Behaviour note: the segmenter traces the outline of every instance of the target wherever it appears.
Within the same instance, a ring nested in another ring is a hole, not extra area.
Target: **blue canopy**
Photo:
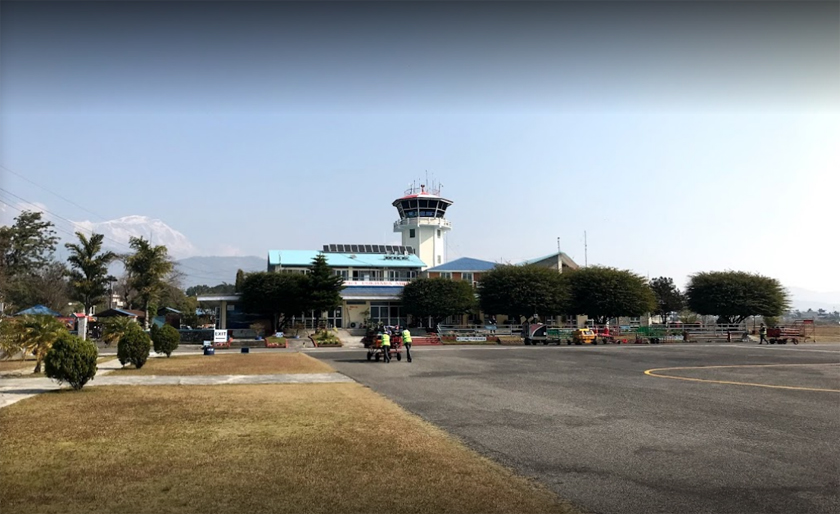
[[[15,316],[24,315],[46,315],[58,317],[60,313],[48,308],[48,307],[39,304],[29,308],[16,313]]]

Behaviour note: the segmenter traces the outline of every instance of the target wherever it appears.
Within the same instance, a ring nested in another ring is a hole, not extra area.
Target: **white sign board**
[[[214,330],[214,334],[213,341],[215,343],[223,343],[227,341],[228,339],[228,331],[226,330]]]
[[[474,342],[485,341],[487,340],[486,336],[458,336],[457,338],[456,336],[456,341],[465,342]]]

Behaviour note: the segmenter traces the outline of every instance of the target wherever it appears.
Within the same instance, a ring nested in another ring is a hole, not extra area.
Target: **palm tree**
[[[0,321],[0,353],[0,357],[4,359],[10,359],[22,351],[23,347],[22,331],[18,329],[20,318],[2,318]],[[25,351],[22,355],[21,360],[25,360]]]
[[[145,311],[144,328],[149,329],[149,305],[158,298],[164,286],[164,279],[174,270],[174,263],[170,260],[166,246],[152,246],[149,241],[142,238],[131,237],[129,244],[134,253],[125,258],[125,264],[128,275],[128,283],[137,293]]]
[[[15,327],[16,334],[21,346],[25,353],[34,354],[36,358],[36,365],[34,369],[34,373],[40,373],[43,360],[52,345],[66,329],[63,323],[54,317],[47,315],[25,315],[20,318]]]
[[[121,316],[114,316],[116,317],[105,318],[103,322],[102,338],[108,347],[113,343],[118,341],[129,329],[131,324],[136,322],[132,318]]]
[[[75,232],[80,244],[65,243],[65,247],[70,251],[70,256],[66,259],[73,269],[69,274],[71,286],[76,300],[84,305],[86,314],[90,315],[93,307],[101,302],[108,290],[109,281],[114,279],[107,274],[108,266],[117,256],[112,251],[102,252],[103,234],[94,234],[88,239],[80,232]]]

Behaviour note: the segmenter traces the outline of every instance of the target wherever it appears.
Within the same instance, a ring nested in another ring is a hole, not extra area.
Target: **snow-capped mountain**
[[[179,259],[193,256],[199,253],[198,249],[194,246],[184,234],[172,228],[161,220],[139,215],[131,215],[120,218],[103,222],[80,221],[75,223],[78,230],[88,234],[92,231],[96,233],[101,233],[105,235],[104,245],[115,252],[124,253],[128,251],[128,245],[130,237],[143,237],[151,241],[155,245],[166,245],[170,256]]]

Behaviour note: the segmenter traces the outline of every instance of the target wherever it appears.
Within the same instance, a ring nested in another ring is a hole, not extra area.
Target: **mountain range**
[[[181,284],[184,289],[197,285],[215,285],[225,282],[231,284],[235,282],[236,273],[239,268],[246,272],[265,271],[267,266],[265,257],[247,256],[233,256],[229,257],[213,256],[196,256],[176,261],[177,268],[183,275]]]
[[[103,222],[82,221],[74,222],[77,230],[88,234],[92,232],[104,234],[105,238],[103,246],[110,250],[120,253],[128,252],[128,245],[131,237],[143,237],[151,241],[155,245],[165,245],[173,258],[180,259],[196,255],[201,253],[184,234],[174,229],[161,220],[139,215],[133,215]]]

